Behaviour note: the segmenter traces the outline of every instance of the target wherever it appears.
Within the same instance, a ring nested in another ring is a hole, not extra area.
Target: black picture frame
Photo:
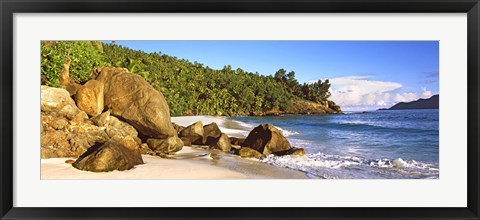
[[[73,1],[61,0],[0,0],[1,18],[1,57],[0,61],[1,71],[0,77],[1,89],[0,106],[2,106],[1,116],[0,179],[0,213],[1,219],[65,219],[69,218],[84,219],[226,219],[359,219],[383,219],[387,218],[408,219],[479,219],[479,142],[479,74],[479,24],[480,5],[477,0],[335,0],[169,0],[98,0]],[[247,12],[260,13],[300,13],[304,12],[315,13],[409,13],[417,12],[434,13],[467,13],[468,27],[468,178],[468,206],[464,208],[262,208],[258,207],[240,208],[104,208],[97,207],[85,208],[33,208],[13,207],[13,146],[13,116],[14,112],[13,103],[13,13],[85,13],[170,13],[174,12],[205,13],[243,13]]]

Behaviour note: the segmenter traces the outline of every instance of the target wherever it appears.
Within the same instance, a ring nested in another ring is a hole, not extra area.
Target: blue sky
[[[264,75],[272,75],[280,68],[296,71],[296,77],[301,83],[321,79],[330,79],[332,86],[331,91],[332,95],[331,99],[341,105],[343,110],[367,110],[390,106],[401,101],[411,101],[420,98],[427,98],[434,94],[438,94],[439,78],[439,41],[116,41],[116,44],[148,52],[159,52],[180,58],[198,62],[215,69],[221,69],[225,65],[231,65],[234,70],[238,67],[250,72],[258,72]]]

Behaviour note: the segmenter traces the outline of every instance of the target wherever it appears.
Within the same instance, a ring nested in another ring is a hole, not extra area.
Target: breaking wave
[[[313,154],[308,154],[304,156],[278,156],[270,155],[260,161],[276,166],[289,168],[302,171],[325,178],[370,178],[373,176],[379,177],[383,174],[395,178],[410,178],[413,176],[420,178],[438,178],[439,169],[435,165],[426,163],[418,162],[414,160],[403,160],[402,158],[390,159],[366,159],[354,156],[344,156],[320,153]],[[374,171],[376,175],[369,175],[361,174],[357,171],[362,170]],[[388,173],[384,171],[389,171]]]

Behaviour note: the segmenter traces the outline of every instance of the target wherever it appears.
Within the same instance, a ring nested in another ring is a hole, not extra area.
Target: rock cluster
[[[200,121],[193,124],[182,129],[178,134],[181,139],[185,145],[189,146],[194,145],[206,145],[211,147],[211,148],[220,150],[226,152],[230,152],[232,147],[229,138],[226,134],[222,133],[217,124],[213,123],[204,126]]]
[[[301,156],[305,154],[304,150],[301,148],[293,148],[288,141],[283,135],[281,131],[271,124],[262,124],[252,130],[246,138],[229,137],[224,133],[221,132],[217,124],[213,123],[203,126],[202,127],[202,122],[199,121],[181,129],[178,133],[185,145],[206,145],[213,149],[217,149],[226,152],[232,152],[242,157],[252,157],[260,159],[265,157],[266,155],[273,154],[278,156],[289,155],[297,155]]]
[[[155,89],[139,76],[120,68],[107,67],[94,70],[92,79],[81,85],[68,78],[68,65],[62,72],[62,88],[41,87],[41,158],[62,157],[74,157],[78,158],[72,165],[78,169],[99,172],[129,169],[136,165],[143,163],[141,156],[142,152],[154,155],[164,155],[174,153],[182,149],[183,144],[170,120],[169,108],[162,94]],[[149,148],[145,150],[145,144]]]

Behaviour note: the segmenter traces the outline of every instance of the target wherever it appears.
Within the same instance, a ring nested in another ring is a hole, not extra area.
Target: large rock
[[[246,158],[251,158],[251,157],[259,159],[261,159],[265,158],[265,155],[251,148],[243,147],[236,151],[236,153],[240,156]]]
[[[75,104],[74,100],[70,96],[69,92],[67,90],[59,88],[55,88],[46,86],[41,86],[41,111],[45,113],[57,116],[63,117],[67,117],[68,119],[72,119],[76,116],[82,112]]]
[[[189,138],[183,137],[181,138],[180,138],[184,144],[184,146],[192,146],[192,144]]]
[[[66,131],[67,125],[69,125],[69,119],[62,117],[50,115],[43,112],[41,112],[41,132],[44,132],[54,130],[59,130]]]
[[[110,116],[110,112],[109,110],[105,112],[90,119],[95,125],[100,126],[104,126],[108,125],[109,121],[111,117]]]
[[[222,133],[220,137],[217,140],[215,144],[214,144],[210,146],[214,149],[218,149],[225,152],[229,152],[230,151],[232,147],[230,143],[230,141],[227,135],[223,133]]]
[[[277,156],[289,155],[304,156],[305,154],[305,152],[303,148],[296,148],[292,147],[291,149],[283,151],[275,152],[274,154]]]
[[[70,120],[67,118],[49,114],[42,112],[41,115],[41,158],[64,157],[78,157],[87,151],[92,146],[107,142],[111,138],[118,135],[118,136],[131,137],[139,143],[142,141],[137,136],[137,131],[131,126],[125,122],[123,122],[113,116],[109,116],[108,122],[99,127],[90,120],[87,120],[81,117],[76,117]]]
[[[79,88],[77,92],[75,97],[78,108],[84,111],[89,115],[94,117],[102,113],[104,106],[104,84],[96,80],[90,80]]]
[[[96,79],[104,84],[104,105],[110,110],[112,115],[117,116],[136,128],[138,132],[147,137],[158,138],[162,139],[169,137],[176,136],[176,132],[171,123],[169,109],[163,94],[156,90],[140,76],[129,72],[121,68],[105,67],[95,71],[98,75]]]
[[[274,126],[270,124],[262,124],[253,129],[249,134],[245,140],[241,145],[243,147],[249,147],[265,155],[268,155],[273,153],[278,152],[289,150],[291,146],[287,139],[283,136],[281,131]]]
[[[69,124],[74,125],[80,125],[86,123],[92,124],[87,121],[88,119],[88,115],[84,112],[82,111],[74,117],[69,121]]]
[[[44,112],[41,113],[41,158],[64,157],[77,157],[81,155],[90,147],[97,143],[101,143],[105,142],[110,138],[103,130],[98,127],[93,125],[87,120],[80,118],[74,118],[70,120],[65,117],[61,117],[56,114],[47,114]]]
[[[177,132],[177,134],[181,132],[185,127],[174,123],[172,122],[173,129],[174,128]]]
[[[113,116],[109,116],[108,124],[107,125],[105,131],[109,137],[113,137],[117,135],[122,136],[126,136],[137,137],[138,133],[136,129],[128,123],[124,122]]]
[[[72,164],[77,169],[96,172],[106,172],[116,170],[128,170],[139,164],[143,164],[143,162],[139,145],[132,137],[128,137],[115,136],[107,142],[100,146],[99,147],[95,146],[90,149]]]
[[[149,148],[156,153],[160,155],[163,155],[172,154],[182,149],[184,144],[182,140],[176,136],[172,137],[171,137],[163,139],[148,139],[147,142]]]
[[[146,143],[142,143],[141,145],[140,143],[140,148],[141,154],[147,155],[151,155],[154,156],[157,154],[151,150]]]
[[[83,152],[90,147],[98,143],[103,143],[109,140],[110,138],[105,132],[105,131],[101,129],[96,126],[87,124],[83,124],[80,126],[71,126],[67,135],[70,143],[70,148],[75,149],[82,149]]]
[[[88,121],[88,116],[85,112],[78,109],[75,103],[66,90],[44,86],[41,89],[42,94],[41,101],[41,158],[64,157],[78,157],[86,152],[90,147],[107,142],[112,137],[117,136],[130,137],[138,142],[142,141],[137,137],[138,133],[135,128],[113,116],[110,116],[108,111],[93,118]]]
[[[204,130],[203,125],[201,121],[199,121],[185,128],[181,131],[180,131],[178,135],[184,142],[193,143],[203,143],[204,141]]]
[[[86,125],[82,125],[82,127],[77,126],[73,127],[69,126],[69,131],[55,130],[45,131],[41,133],[41,158],[66,157],[77,157],[83,154],[89,148],[94,145],[98,143],[102,143],[106,142],[109,138],[105,132],[99,129],[91,130],[85,130],[83,127]]]
[[[82,149],[77,149],[73,150],[69,148],[70,145],[67,137],[67,133],[63,131],[52,130],[50,131],[42,132],[41,137],[41,158],[64,157],[77,157],[84,152]],[[79,152],[74,150],[81,150]]]
[[[231,144],[234,145],[241,145],[245,140],[245,138],[229,137],[230,141]]]
[[[222,133],[217,124],[213,122],[214,123],[209,124],[204,126],[204,140],[203,144],[210,145],[214,145],[218,140],[222,134]],[[200,144],[198,143],[194,142],[193,144]]]

